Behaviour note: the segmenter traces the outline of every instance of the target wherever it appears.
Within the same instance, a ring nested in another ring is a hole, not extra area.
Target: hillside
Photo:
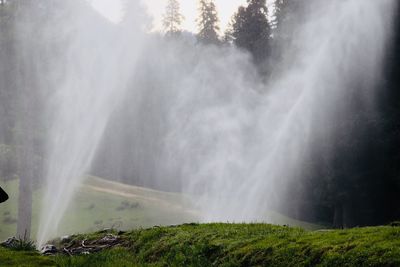
[[[199,213],[190,203],[190,197],[181,194],[164,192],[113,182],[96,177],[88,176],[83,184],[77,191],[62,221],[57,234],[59,236],[97,231],[106,228],[111,228],[121,230],[128,230],[159,225],[173,225],[194,222],[199,222]],[[3,240],[15,234],[17,218],[18,180],[13,180],[5,183],[3,187],[10,195],[10,199],[5,203],[0,205],[0,240]],[[318,229],[322,226],[294,220],[272,211],[265,215],[269,223],[297,226],[307,229]],[[39,190],[34,193],[33,210],[33,236],[35,236],[38,220],[38,213],[41,201],[42,192]]]
[[[179,194],[167,193],[108,181],[94,177],[87,177],[84,183],[77,191],[63,219],[58,231],[57,235],[60,236],[76,233],[83,233],[97,231],[106,228],[113,228],[121,230],[135,229],[141,227],[150,227],[156,225],[165,225],[178,224],[188,222],[197,221],[196,212],[186,204],[185,197]],[[0,206],[0,240],[3,240],[15,234],[17,218],[18,188],[18,179],[4,183],[3,188],[7,191],[10,196],[9,200]],[[43,191],[39,190],[34,192],[33,209],[33,232],[32,236],[35,236],[37,228],[42,192]]]
[[[94,234],[73,236],[63,242],[57,241],[58,249],[67,248],[64,253],[54,257],[40,256],[23,252],[13,252],[0,248],[0,263],[6,262],[11,265],[23,262],[29,262],[31,266],[55,265],[60,266],[400,266],[400,227],[380,227],[358,228],[347,230],[308,231],[298,228],[260,224],[187,224],[187,225],[167,227],[156,227],[148,229],[143,229],[122,233],[99,232]],[[90,249],[100,240],[112,239],[117,240],[114,248],[82,256],[70,256],[66,255],[76,247],[83,246]]]

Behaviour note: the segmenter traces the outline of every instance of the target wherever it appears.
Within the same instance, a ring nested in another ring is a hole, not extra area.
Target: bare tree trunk
[[[17,237],[29,239],[31,230],[32,206],[32,187],[34,175],[34,158],[35,154],[33,142],[34,136],[34,116],[31,115],[34,113],[32,102],[33,98],[31,91],[26,90],[27,86],[25,85],[19,98],[21,106],[19,111],[20,115],[18,119],[19,128],[19,132],[17,135],[17,149],[18,163],[19,185],[18,212],[17,233]],[[28,79],[28,77],[23,77],[24,79]]]
[[[32,187],[34,175],[34,160],[35,154],[34,141],[35,129],[37,120],[35,112],[35,94],[36,92],[34,84],[34,73],[32,73],[32,59],[25,49],[27,47],[23,47],[19,52],[21,56],[19,66],[20,71],[19,80],[20,78],[19,87],[18,100],[17,133],[16,143],[17,147],[19,186],[18,217],[17,228],[17,237],[29,239],[31,231],[32,207]]]
[[[8,84],[14,90],[13,95],[13,109],[15,109],[15,123],[12,134],[12,142],[15,147],[18,161],[17,171],[19,178],[19,188],[18,205],[17,236],[23,238],[30,238],[32,213],[32,189],[35,165],[35,156],[34,136],[38,134],[36,132],[38,118],[38,114],[34,108],[41,105],[37,100],[37,84],[34,79],[38,75],[38,71],[35,67],[34,62],[35,50],[32,46],[33,42],[37,36],[32,24],[32,13],[28,5],[31,0],[10,1],[9,5],[13,4],[13,8],[8,10],[3,10],[11,13],[6,13],[7,17],[7,24],[3,24],[2,32],[5,43],[9,49],[2,62],[13,71],[7,72],[12,83]],[[30,34],[21,35],[15,33],[23,29]],[[0,0],[0,4],[5,4],[9,1],[4,0]]]
[[[27,163],[30,161],[26,152],[23,155],[23,160],[20,162],[26,166],[21,166],[21,170],[19,182],[19,189],[18,210],[17,233],[17,237],[26,239],[30,238],[31,229],[32,209],[32,165]]]

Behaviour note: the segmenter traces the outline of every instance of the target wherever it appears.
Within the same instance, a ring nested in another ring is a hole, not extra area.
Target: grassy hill
[[[117,247],[88,255],[78,256],[61,255],[54,257],[40,256],[34,253],[16,252],[0,248],[0,264],[27,266],[400,266],[400,227],[380,227],[358,228],[347,230],[337,230],[309,231],[298,228],[260,224],[189,224],[180,226],[162,227],[156,227],[148,229],[139,229],[124,233],[113,233],[120,241]],[[87,245],[94,240],[98,240],[111,233],[98,232],[93,234],[77,235],[63,243],[59,244],[59,248],[66,247],[70,248],[85,241]]]
[[[322,226],[297,221],[271,211],[267,215],[273,223],[301,226],[302,228],[262,224],[186,224],[178,226],[152,227],[158,225],[175,225],[198,220],[198,211],[189,205],[189,197],[181,194],[169,193],[112,182],[95,177],[87,177],[84,184],[80,187],[67,212],[60,227],[59,236],[80,232],[87,234],[74,235],[62,242],[58,240],[54,241],[60,249],[83,245],[83,241],[90,244],[110,235],[118,239],[116,246],[89,255],[73,256],[64,255],[50,256],[42,256],[35,252],[18,252],[0,247],[0,266],[209,266],[213,265],[220,266],[400,266],[400,227],[381,227],[359,228],[347,230],[316,230]],[[18,181],[9,181],[5,188],[12,198],[4,205],[0,205],[0,238],[4,239],[14,234],[15,230]],[[33,226],[36,230],[41,191],[36,191],[34,195],[34,210]],[[110,230],[97,232],[105,228],[113,228]],[[129,230],[129,232],[115,232],[119,230]]]
[[[96,177],[89,176],[85,180],[83,185],[79,188],[64,217],[58,231],[57,236],[69,235],[75,233],[93,232],[107,228],[112,228],[120,230],[128,230],[159,225],[173,225],[194,222],[199,222],[199,213],[190,203],[189,197],[182,194],[164,192],[113,182]],[[18,180],[13,180],[1,185],[10,194],[10,200],[0,205],[0,241],[9,237],[15,235],[16,229],[18,190]],[[307,229],[320,229],[321,226],[291,219],[278,213],[271,211],[264,215],[270,223],[297,226]],[[43,192],[40,190],[33,193],[33,229],[32,237],[36,234],[41,197]]]
[[[150,227],[156,225],[169,225],[197,221],[196,211],[192,207],[188,206],[189,201],[183,195],[163,192],[112,182],[95,177],[87,177],[84,183],[78,190],[65,214],[56,236],[61,236],[76,233],[82,233],[91,232],[107,228],[113,228],[121,230],[133,229],[141,227]],[[13,180],[1,185],[11,195],[9,200],[0,206],[0,241],[15,234],[16,228],[18,193],[18,180]],[[36,234],[42,190],[34,192],[33,201],[33,230],[32,237]]]

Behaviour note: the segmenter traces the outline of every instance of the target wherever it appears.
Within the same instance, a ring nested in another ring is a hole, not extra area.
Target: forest
[[[151,31],[148,20],[136,4],[127,4],[124,18],[120,24],[113,24],[99,15],[84,1],[40,0],[1,0],[0,5],[0,184],[19,179],[17,231],[22,234],[31,228],[33,192],[45,187],[51,174],[48,166],[64,165],[63,158],[85,162],[82,172],[117,182],[166,192],[191,194],[203,197],[226,186],[229,192],[251,198],[257,207],[271,209],[296,220],[337,228],[383,225],[400,219],[400,4],[393,11],[393,17],[386,25],[387,39],[382,48],[383,58],[377,60],[374,54],[364,54],[365,62],[380,61],[380,67],[370,69],[355,57],[352,63],[357,70],[354,75],[338,64],[338,76],[344,80],[340,96],[320,91],[320,95],[302,105],[303,114],[297,113],[288,121],[293,123],[284,129],[287,146],[278,147],[272,156],[280,159],[272,163],[279,169],[253,174],[251,170],[257,169],[272,148],[263,144],[277,141],[267,132],[279,124],[280,116],[269,127],[261,118],[257,125],[265,125],[263,132],[246,120],[236,135],[235,116],[240,118],[263,112],[272,114],[287,109],[279,97],[261,98],[273,91],[275,96],[281,93],[271,88],[286,69],[301,68],[296,52],[303,50],[299,43],[306,38],[299,28],[319,21],[309,20],[310,10],[320,8],[315,0],[311,6],[308,0],[276,0],[271,4],[264,0],[249,0],[234,13],[227,31],[221,33],[217,8],[213,0],[198,0],[198,32],[192,33],[181,29],[183,18],[178,0],[168,0],[163,19],[163,31]],[[86,104],[78,108],[80,100],[63,103],[62,114],[70,115],[74,123],[69,123],[69,117],[59,117],[51,110],[58,102],[48,100],[56,97],[56,84],[66,84],[61,95],[78,99],[86,78],[94,93],[80,98]],[[64,155],[58,158],[59,162],[52,161],[52,148],[64,140],[62,136],[49,140],[53,130],[62,121],[66,134],[86,135],[80,143],[63,146]],[[81,109],[108,121],[100,125],[81,119]],[[258,188],[247,190],[238,187],[253,176]],[[74,153],[73,147],[81,148],[98,139],[97,143],[86,153]],[[337,82],[327,76],[315,85],[328,88]],[[120,46],[111,39],[126,35],[134,41]],[[141,41],[145,40],[132,74],[130,66]],[[282,94],[294,94],[302,84],[294,82]],[[335,63],[328,57],[320,67],[329,70]],[[96,94],[104,94],[105,109],[97,102]],[[334,31],[328,42],[340,42],[341,38]],[[238,146],[232,136],[245,135]],[[208,110],[214,110],[221,117],[206,116]],[[268,102],[275,108],[270,110],[259,107]],[[306,124],[309,131],[296,130]],[[232,219],[259,218],[252,215]],[[369,52],[367,42],[360,50]],[[320,106],[329,110],[330,114],[321,112]],[[270,199],[271,191],[280,196]],[[210,213],[213,220],[222,218]],[[115,84],[128,88],[119,90]],[[64,176],[79,174],[71,171]],[[214,169],[214,163],[224,167]],[[242,112],[243,107],[253,113]],[[268,175],[275,177],[265,182]],[[85,47],[79,53],[77,46]],[[293,139],[295,149],[289,146]],[[125,55],[130,60],[120,60]],[[225,178],[214,179],[214,175]],[[316,35],[315,42],[321,42]],[[90,65],[80,64],[89,61]]]

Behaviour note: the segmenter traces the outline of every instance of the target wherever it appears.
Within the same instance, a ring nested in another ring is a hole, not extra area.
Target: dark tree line
[[[248,4],[247,7],[240,6],[233,18],[231,35],[234,42],[239,48],[245,49],[251,53],[257,62],[261,62],[267,59],[271,37],[271,30],[270,23],[268,19],[268,9],[266,5],[266,0],[247,0]]]
[[[198,31],[196,35],[198,42],[205,44],[212,44],[216,45],[231,44],[250,53],[256,64],[261,65],[268,61],[274,62],[278,60],[282,43],[289,42],[292,34],[290,26],[299,22],[301,12],[304,5],[303,0],[276,0],[273,6],[273,10],[269,10],[266,0],[247,0],[247,5],[239,6],[237,11],[233,14],[228,29],[222,36],[220,30],[218,12],[214,0],[198,0],[199,14],[197,19]],[[181,25],[184,19],[180,11],[180,5],[178,0],[169,0],[163,18],[163,24],[165,33],[167,37],[171,37],[180,38],[182,31]]]
[[[400,218],[400,168],[400,69],[400,5],[397,6],[391,41],[386,49],[386,57],[383,67],[383,77],[375,88],[378,92],[378,104],[376,108],[376,112],[372,113],[355,98],[350,100],[351,110],[341,111],[343,119],[340,125],[331,126],[335,133],[331,142],[309,153],[306,159],[307,169],[302,175],[301,184],[295,182],[292,186],[292,209],[285,211],[290,215],[299,219],[316,222],[324,222],[338,228],[386,224]],[[325,142],[320,140],[314,140],[320,144]]]
[[[357,98],[350,100],[351,110],[343,111],[347,118],[336,129],[332,143],[321,147],[322,141],[306,155],[305,170],[299,176],[304,177],[298,181],[302,184],[292,183],[293,192],[297,197],[289,200],[292,208],[286,211],[288,215],[304,220],[316,222],[324,222],[338,228],[362,225],[375,225],[387,223],[400,218],[400,209],[397,205],[400,201],[400,94],[398,89],[400,85],[400,6],[399,4],[391,44],[387,49],[386,61],[384,65],[384,79],[379,84],[377,89],[380,96],[377,114],[372,114],[361,104]],[[234,15],[226,39],[231,41],[238,47],[249,51],[257,64],[270,60],[275,63],[281,56],[281,45],[293,42],[293,26],[298,24],[305,19],[304,5],[303,1],[275,0],[275,12],[272,20],[268,20],[268,12],[266,1],[260,0],[248,0],[247,6],[241,6]]]
[[[275,22],[268,20],[268,10],[266,0],[247,0],[247,5],[239,7],[237,12],[233,15],[230,28],[226,33],[224,37],[220,36],[219,31],[220,31],[218,13],[214,0],[199,0],[199,15],[197,20],[198,28],[197,38],[199,42],[206,44],[222,44],[222,40],[229,42],[233,42],[236,46],[250,52],[256,62],[262,62],[266,60],[272,38],[272,24]],[[178,0],[169,0],[167,4],[165,14],[163,18],[164,29],[167,36],[179,36],[182,31],[180,27],[184,18],[180,12]],[[287,1],[280,0],[279,3],[286,3]],[[283,11],[279,13],[283,16]]]

